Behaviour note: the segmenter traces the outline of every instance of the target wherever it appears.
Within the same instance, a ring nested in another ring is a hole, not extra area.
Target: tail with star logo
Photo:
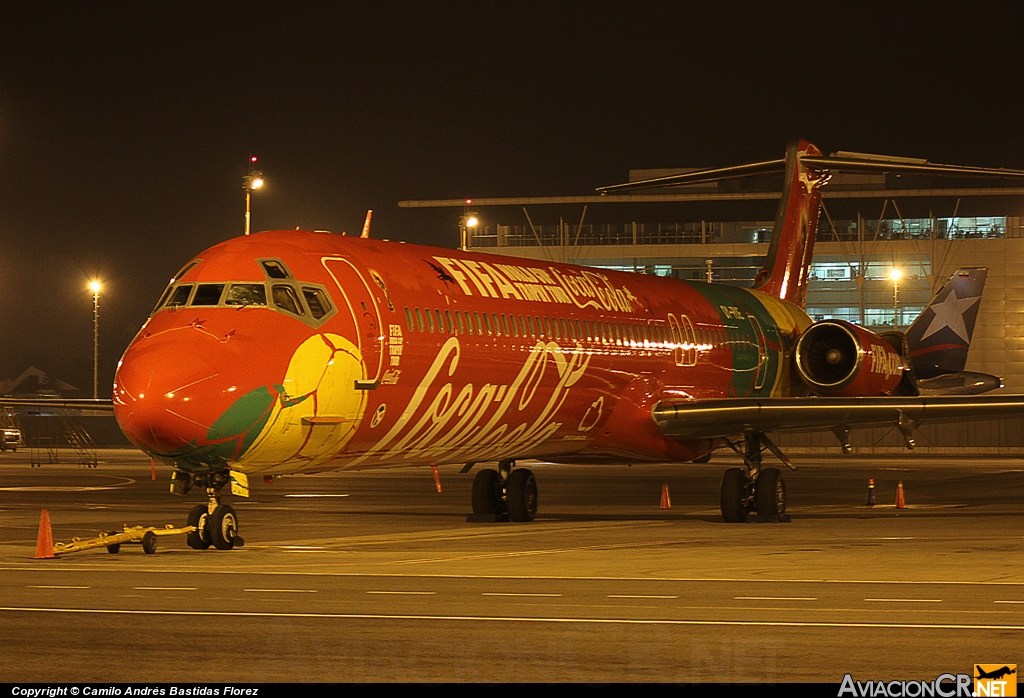
[[[978,394],[1003,386],[998,376],[964,371],[965,365],[979,310],[987,273],[986,268],[964,268],[956,271],[907,330],[905,338],[907,352],[920,395],[935,395]]]

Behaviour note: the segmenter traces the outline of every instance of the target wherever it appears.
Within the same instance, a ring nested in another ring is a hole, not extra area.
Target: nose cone
[[[115,377],[114,394],[115,416],[122,430],[133,443],[150,454],[186,461],[196,467],[224,467],[227,461],[237,458],[251,439],[239,438],[256,426],[252,420],[240,425],[237,411],[230,408],[255,387],[246,384],[240,361],[209,345],[201,336],[194,341],[184,341],[180,335],[173,340],[146,338],[132,344],[123,358]],[[263,413],[274,397],[266,388],[261,388],[265,398],[256,406],[248,399],[246,412]],[[225,414],[233,413],[232,424],[239,428],[225,430]]]

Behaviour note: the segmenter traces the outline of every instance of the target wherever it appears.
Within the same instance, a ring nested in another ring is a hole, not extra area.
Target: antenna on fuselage
[[[372,214],[372,209],[368,209],[360,236],[360,238],[369,238],[369,234],[370,230]]]

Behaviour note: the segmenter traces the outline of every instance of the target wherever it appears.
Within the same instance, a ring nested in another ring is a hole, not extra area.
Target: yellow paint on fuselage
[[[302,343],[292,356],[283,383],[285,396],[276,402],[267,423],[253,443],[234,467],[247,472],[287,473],[328,461],[336,455],[351,439],[363,416],[367,400],[365,391],[354,389],[355,381],[365,378],[363,362],[356,346],[339,334],[316,334]]]
[[[793,384],[791,376],[792,361],[791,356],[798,336],[810,326],[813,322],[803,309],[793,304],[768,294],[752,290],[750,291],[771,315],[778,331],[781,345],[780,349],[782,354],[779,358],[779,375],[771,392],[771,397],[784,397],[789,395]]]

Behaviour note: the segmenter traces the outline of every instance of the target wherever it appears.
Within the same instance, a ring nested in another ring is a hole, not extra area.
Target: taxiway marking
[[[27,589],[28,588],[47,589],[90,589],[90,586],[61,585],[28,585]]]
[[[390,595],[436,595],[437,591],[397,591],[375,590],[367,590],[365,594]]]
[[[612,594],[605,597],[608,598],[637,599],[678,599],[679,595],[652,595],[630,594]]]
[[[765,596],[738,596],[733,599],[736,600],[767,600],[790,601],[817,601],[818,597],[787,597]]]
[[[881,602],[904,603],[941,603],[943,599],[929,599],[907,598],[865,598],[864,602]]]
[[[170,591],[195,591],[199,588],[193,587],[165,587],[143,586],[138,587],[133,587],[134,590]]]
[[[564,594],[556,593],[524,593],[502,592],[484,592],[480,595],[485,596],[516,597],[562,597]]]
[[[253,593],[316,593],[319,591],[315,589],[281,589],[259,588],[246,588],[242,591]]]

